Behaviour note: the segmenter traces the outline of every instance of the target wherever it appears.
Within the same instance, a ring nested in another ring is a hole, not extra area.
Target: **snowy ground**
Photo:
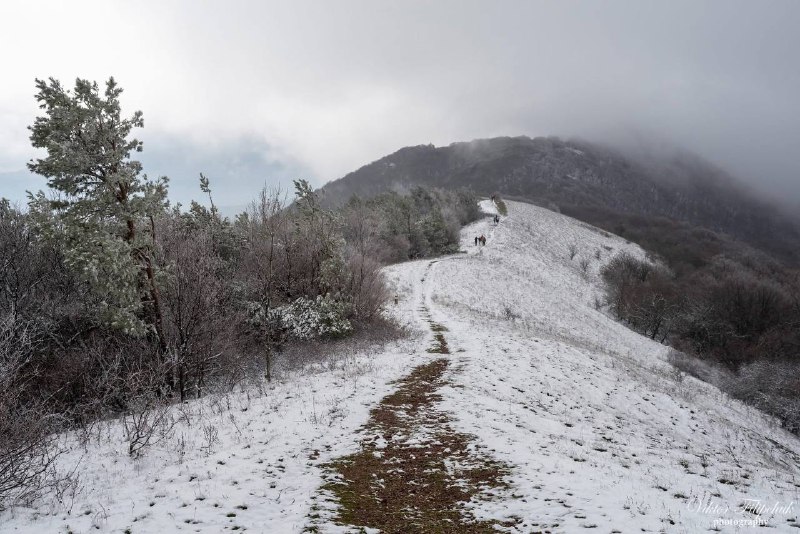
[[[582,223],[527,204],[509,203],[510,214],[496,227],[487,221],[463,231],[461,241],[470,254],[432,263],[421,290],[434,319],[448,328],[447,338],[457,370],[449,378],[454,387],[444,389],[444,408],[455,416],[459,430],[476,435],[495,457],[513,466],[511,496],[479,507],[484,517],[521,518],[520,532],[542,529],[572,533],[596,527],[604,531],[639,531],[698,532],[718,527],[724,531],[736,531],[735,521],[759,519],[756,513],[773,528],[796,532],[800,493],[800,443],[760,413],[724,396],[717,389],[679,374],[665,362],[666,348],[623,327],[595,308],[595,297],[601,295],[598,268],[620,250],[642,257],[640,248]],[[416,276],[409,264],[390,269],[398,283],[411,287]],[[474,247],[473,235],[483,233],[489,238],[486,247]],[[415,303],[407,302],[406,316],[418,314]],[[576,242],[579,253],[570,261],[568,248]],[[582,258],[590,260],[585,274],[581,266]]]
[[[509,213],[496,227],[488,218],[462,230],[462,255],[395,265],[386,270],[400,301],[391,311],[418,335],[382,349],[380,353],[340,356],[329,363],[288,375],[267,391],[204,400],[183,406],[188,415],[173,439],[137,462],[128,459],[124,445],[113,439],[120,427],[109,423],[103,437],[73,451],[62,465],[84,458],[78,471],[85,488],[65,505],[48,501],[0,515],[1,532],[169,532],[216,532],[237,527],[253,532],[301,532],[309,523],[323,479],[322,464],[358,449],[358,428],[366,421],[369,409],[393,388],[390,382],[433,357],[425,351],[433,343],[427,316],[446,327],[451,362],[440,405],[458,431],[474,435],[485,453],[511,466],[510,490],[494,500],[473,505],[476,516],[514,521],[513,531],[579,532],[597,527],[601,532],[662,531],[668,532],[749,531],[746,521],[761,520],[775,531],[800,532],[800,442],[759,413],[725,396],[714,388],[675,372],[665,361],[666,348],[626,329],[594,306],[601,294],[598,268],[621,250],[643,257],[639,247],[574,220],[534,206],[509,202]],[[488,237],[485,247],[473,246],[475,235]],[[342,531],[341,527],[314,523],[323,531]],[[578,254],[570,260],[569,245],[576,243]]]
[[[97,532],[166,533],[178,531],[217,533],[227,529],[269,533],[300,532],[306,526],[314,498],[322,482],[320,465],[355,449],[354,432],[366,419],[370,408],[393,389],[389,382],[406,374],[411,367],[428,357],[420,340],[410,339],[384,347],[381,353],[341,355],[284,376],[263,391],[251,391],[189,402],[175,412],[184,421],[175,428],[174,438],[155,447],[139,460],[130,459],[117,421],[101,427],[92,442],[82,447],[73,436],[66,438],[74,450],[60,462],[66,471],[77,464],[82,491],[62,504],[50,499],[34,508],[19,508],[0,516],[0,532],[48,533],[53,532]]]

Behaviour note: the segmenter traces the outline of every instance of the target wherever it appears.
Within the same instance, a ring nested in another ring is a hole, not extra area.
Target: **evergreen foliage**
[[[49,81],[36,80],[37,100],[44,112],[30,128],[32,146],[46,150],[47,156],[29,162],[29,170],[48,178],[48,184],[59,196],[51,202],[41,192],[31,198],[30,206],[41,234],[58,242],[66,266],[80,277],[98,297],[94,312],[99,321],[130,334],[142,335],[153,327],[160,333],[160,316],[152,255],[153,237],[151,228],[144,225],[163,209],[166,192],[166,179],[150,180],[141,174],[141,163],[131,159],[131,153],[142,151],[142,143],[135,138],[129,139],[132,130],[143,126],[142,112],[137,112],[127,118],[122,117],[119,99],[122,91],[111,77],[102,93],[97,83],[77,79],[73,91],[66,90],[57,80],[50,77]],[[150,316],[146,321],[142,316],[143,305],[148,305]]]

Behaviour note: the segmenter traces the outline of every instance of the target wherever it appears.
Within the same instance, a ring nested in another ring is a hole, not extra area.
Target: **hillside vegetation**
[[[622,233],[654,253],[657,263],[620,255],[603,269],[603,277],[607,284],[609,306],[614,314],[632,328],[656,340],[668,343],[681,351],[673,353],[673,363],[681,369],[701,378],[779,418],[785,427],[795,433],[800,433],[800,282],[800,271],[789,268],[760,251],[711,232],[668,221],[650,225],[645,222],[628,225]]]
[[[31,163],[31,169],[47,177],[51,192],[32,195],[26,210],[0,200],[0,505],[31,496],[50,483],[51,466],[61,452],[55,442],[56,431],[76,428],[88,433],[95,421],[122,416],[129,456],[138,457],[164,438],[174,421],[165,415],[170,404],[247,383],[271,382],[277,365],[300,347],[358,335],[382,338],[399,334],[380,314],[388,295],[380,270],[385,263],[444,254],[457,250],[459,228],[477,217],[477,199],[469,192],[416,188],[407,195],[390,194],[332,209],[321,206],[316,192],[303,180],[296,181],[291,207],[287,191],[265,189],[235,221],[222,217],[214,204],[210,180],[201,174],[200,187],[210,208],[193,201],[188,208],[168,204],[166,179],[150,180],[131,156],[143,147],[130,133],[142,126],[141,113],[123,117],[117,100],[121,91],[111,79],[103,92],[97,85],[81,79],[70,92],[53,79],[36,84],[45,114],[35,120],[31,140],[45,155]]]

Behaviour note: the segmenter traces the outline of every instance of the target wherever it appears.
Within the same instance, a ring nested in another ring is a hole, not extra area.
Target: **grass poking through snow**
[[[437,390],[446,383],[443,377],[449,360],[442,358],[416,368],[400,382],[397,391],[384,398],[373,411],[364,429],[365,440],[360,451],[330,463],[327,468],[338,476],[322,488],[331,493],[338,505],[334,521],[339,524],[379,529],[386,533],[437,533],[452,532],[473,533],[496,532],[497,522],[475,520],[463,507],[469,501],[489,498],[489,492],[507,487],[503,477],[508,473],[508,467],[492,459],[476,455],[469,446],[474,437],[454,431],[450,424],[449,417],[435,406],[440,399]]]

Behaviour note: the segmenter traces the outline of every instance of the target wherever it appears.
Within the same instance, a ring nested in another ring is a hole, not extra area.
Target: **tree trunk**
[[[180,363],[178,363],[178,385],[180,396],[180,400],[182,403],[185,399],[185,376],[183,365]]]
[[[271,352],[272,352],[271,348],[268,344],[265,351],[265,377],[267,382],[271,382]]]
[[[153,307],[153,320],[158,339],[159,347],[162,356],[166,353],[167,345],[163,327],[163,315],[160,302],[160,296],[155,279],[155,275],[151,260],[146,254],[142,254],[145,264],[145,272],[150,286],[149,291]]]
[[[155,279],[155,274],[150,256],[139,248],[135,253],[140,257],[144,264],[143,269],[146,275],[148,281],[150,298],[153,306],[153,322],[156,332],[158,340],[160,352],[162,356],[166,353],[167,345],[163,327],[163,314],[161,308],[159,291]],[[136,234],[135,222],[131,219],[126,220],[127,232],[124,239],[127,243],[132,243]],[[155,227],[153,218],[150,216],[151,230],[151,239],[155,244]],[[127,196],[120,198],[120,203],[127,202]]]

